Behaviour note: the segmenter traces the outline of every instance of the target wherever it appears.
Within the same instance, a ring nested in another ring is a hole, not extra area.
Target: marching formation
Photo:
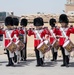
[[[20,24],[20,28],[19,25],[19,20],[18,18],[9,16],[5,18],[5,23],[6,29],[2,29],[4,28],[1,26],[0,27],[0,35],[4,35],[4,48],[5,46],[4,50],[6,50],[8,59],[8,64],[5,66],[14,66],[15,64],[16,62],[17,64],[21,62],[19,61],[26,61],[27,59],[27,48],[26,50],[27,44],[27,35],[29,36],[34,35],[34,49],[36,57],[37,64],[35,65],[38,66],[43,66],[44,64],[44,59],[46,52],[50,51],[51,49],[52,55],[52,60],[50,61],[56,61],[57,59],[57,52],[60,47],[62,53],[63,59],[63,65],[62,63],[61,67],[69,67],[69,63],[70,53],[71,52],[74,50],[74,45],[70,39],[70,35],[71,33],[74,34],[74,28],[73,26],[69,26],[69,22],[68,18],[66,14],[61,14],[59,17],[59,22],[61,26],[59,28],[56,24],[56,19],[52,18],[49,20],[49,24],[51,28],[49,30],[48,27],[44,27],[44,23],[43,18],[39,17],[35,18],[33,21],[34,29],[32,26],[28,29],[26,28],[28,21],[27,19],[23,18],[21,19]]]

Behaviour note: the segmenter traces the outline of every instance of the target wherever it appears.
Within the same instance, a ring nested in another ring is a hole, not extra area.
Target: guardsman
[[[56,25],[56,19],[52,18],[49,20],[49,25],[51,26],[50,33],[51,33],[50,38],[50,43],[53,44],[56,39],[56,34],[55,36],[54,30],[56,27],[55,23]],[[52,49],[52,55],[53,59],[50,61],[56,61],[57,59],[57,52],[56,48],[52,47],[51,51]]]
[[[19,39],[19,31],[17,27],[18,27],[19,23],[19,19],[17,17],[13,17],[13,24],[14,28],[13,26],[13,31],[11,35],[13,38],[13,42],[16,43]],[[13,59],[16,64],[17,61],[17,64],[19,60],[18,60],[20,57],[20,51],[19,53],[18,48],[14,53],[14,58]]]
[[[34,19],[33,22],[33,23],[36,28],[37,29],[31,28],[28,30],[28,34],[29,36],[34,35],[34,48],[36,56],[37,64],[36,66],[43,66],[43,56],[41,52],[37,49],[38,45],[45,39],[42,38],[44,38],[47,32],[47,29],[43,29],[42,27],[44,24],[43,18],[39,17],[38,17]]]
[[[28,20],[24,18],[22,18],[20,24],[22,27],[19,28],[20,38],[19,38],[25,45],[24,49],[22,50],[21,51],[21,60],[24,61],[22,60],[26,61],[27,57],[27,30],[26,25],[27,27]]]
[[[61,14],[59,17],[59,21],[61,25],[62,26],[58,29],[57,33],[59,38],[59,45],[60,45],[63,57],[63,64],[60,66],[64,67],[63,66],[69,67],[69,57],[70,55],[69,56],[70,52],[68,51],[69,50],[64,47],[64,45],[69,42],[67,41],[70,41],[70,34],[73,33],[74,35],[74,27],[69,26],[69,22],[68,18],[66,14]],[[60,35],[60,36],[59,37],[59,35]]]
[[[13,30],[12,31],[13,21],[12,17],[9,16],[5,18],[5,26],[8,28],[6,28],[4,33],[5,39],[5,48],[7,52],[8,62],[9,63],[5,66],[14,66],[14,64],[12,60],[13,60],[14,55],[15,54],[10,51],[11,50],[6,49],[12,41],[12,39],[11,35]]]

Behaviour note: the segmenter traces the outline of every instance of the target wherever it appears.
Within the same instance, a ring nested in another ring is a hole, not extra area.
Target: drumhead
[[[66,47],[70,41],[69,39],[68,41],[63,44],[63,47]]]

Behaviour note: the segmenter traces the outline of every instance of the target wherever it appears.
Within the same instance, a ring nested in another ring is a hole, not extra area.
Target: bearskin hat
[[[15,17],[13,19],[13,25],[18,26],[19,24],[19,19]]]
[[[13,26],[13,21],[12,17],[9,16],[5,18],[5,24],[6,26],[10,25]]]
[[[49,23],[51,27],[55,27],[56,19],[52,18],[49,20]]]
[[[43,26],[44,24],[43,18],[39,17],[38,17],[36,18],[35,18],[33,22],[34,24],[34,26]]]
[[[66,14],[61,14],[59,18],[59,22],[62,23],[69,23],[69,22],[68,18]]]
[[[24,18],[22,19],[21,20],[20,25],[23,26],[27,26],[28,20]]]

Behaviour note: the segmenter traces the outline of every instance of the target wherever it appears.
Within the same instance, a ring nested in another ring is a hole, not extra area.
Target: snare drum
[[[10,42],[6,48],[8,50],[12,52],[12,53],[17,49],[17,45],[13,42]]]
[[[59,48],[59,43],[57,39],[55,42],[54,40],[53,46],[51,47],[54,47],[57,51]]]
[[[43,53],[41,54],[43,54],[50,50],[50,44],[48,40],[46,40],[42,42],[38,45],[37,49]]]
[[[70,52],[74,49],[74,45],[69,39],[68,41],[64,43],[63,47],[69,52]]]
[[[25,46],[23,42],[19,40],[15,43],[17,46],[17,50],[21,51]]]

